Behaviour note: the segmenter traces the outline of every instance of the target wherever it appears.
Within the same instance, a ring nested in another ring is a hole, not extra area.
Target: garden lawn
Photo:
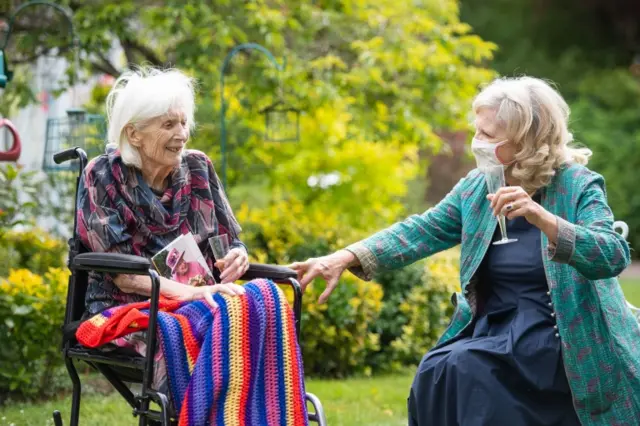
[[[640,308],[640,278],[624,278],[620,280],[620,282],[626,299],[632,304]]]
[[[406,400],[413,375],[409,372],[403,375],[343,380],[307,380],[307,391],[313,393],[321,399],[324,405],[329,426],[355,426],[359,425],[376,426],[407,425]],[[113,393],[108,395],[92,394],[82,397],[80,425],[99,426],[105,425],[114,426],[137,425],[136,419],[132,417],[130,408],[118,394]],[[0,426],[44,426],[53,424],[51,415],[54,409],[60,410],[65,424],[69,422],[70,396],[61,399],[37,404],[11,404],[0,408]]]

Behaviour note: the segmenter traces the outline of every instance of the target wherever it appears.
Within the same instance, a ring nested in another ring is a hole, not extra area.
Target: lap
[[[413,382],[409,399],[410,424],[431,425],[443,425],[462,424],[472,426],[489,425],[579,425],[573,409],[570,392],[553,381],[544,380],[543,384],[550,387],[537,390],[538,385],[527,376],[529,371],[538,371],[540,376],[553,376],[539,369],[548,369],[547,365],[535,366],[521,371],[513,355],[511,342],[508,335],[475,338],[471,337],[460,337],[453,341],[435,348],[423,357]]]

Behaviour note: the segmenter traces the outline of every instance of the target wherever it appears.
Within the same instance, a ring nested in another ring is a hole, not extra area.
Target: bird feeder
[[[53,163],[53,154],[69,148],[78,147],[84,149],[89,159],[101,154],[104,150],[104,143],[106,136],[106,123],[104,117],[100,115],[87,113],[84,109],[76,108],[67,110],[67,117],[61,118],[51,118],[47,120],[46,138],[43,169],[48,172],[52,172],[64,170],[72,170],[78,167],[72,162],[60,164]]]
[[[260,112],[265,118],[265,141],[272,142],[298,142],[300,137],[300,110],[294,107],[288,106],[281,101],[277,102],[265,108]]]

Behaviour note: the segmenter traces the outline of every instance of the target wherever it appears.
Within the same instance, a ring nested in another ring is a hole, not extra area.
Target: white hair
[[[549,84],[541,79],[526,76],[514,78],[499,78],[493,81],[478,94],[473,103],[473,109],[476,114],[481,107],[495,110],[497,124],[505,130],[509,141],[516,145],[515,163],[510,167],[512,176],[519,181],[524,189],[533,191],[547,185],[560,165],[571,162],[586,164],[592,153],[588,148],[575,148],[570,145],[574,138],[568,127],[570,108],[560,94]]]
[[[106,109],[108,121],[107,143],[120,149],[122,159],[125,164],[141,168],[141,159],[137,148],[131,145],[124,130],[127,125],[131,124],[142,129],[149,120],[165,115],[171,111],[178,111],[184,113],[189,128],[193,129],[195,125],[194,118],[195,107],[194,80],[177,69],[162,70],[151,68],[140,68],[135,70],[126,71],[117,79],[106,100]]]

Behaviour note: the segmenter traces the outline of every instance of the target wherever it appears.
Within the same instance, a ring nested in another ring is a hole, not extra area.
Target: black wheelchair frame
[[[110,253],[91,253],[84,247],[76,233],[76,206],[74,206],[74,221],[73,236],[69,241],[68,266],[71,272],[69,280],[63,329],[62,353],[65,365],[73,385],[72,402],[70,420],[71,426],[77,426],[79,422],[81,398],[81,381],[74,362],[83,361],[103,375],[128,403],[133,408],[133,415],[139,417],[139,426],[152,425],[168,426],[177,424],[176,413],[171,413],[168,396],[151,388],[154,365],[153,351],[156,346],[156,330],[160,285],[159,276],[148,259],[139,256]],[[110,353],[81,346],[75,338],[75,333],[81,322],[85,309],[85,298],[89,271],[93,271],[117,274],[129,274],[146,275],[151,278],[152,284],[148,330],[147,352],[145,358],[130,350],[116,350]],[[302,293],[295,271],[282,266],[258,264],[251,264],[241,280],[246,281],[258,278],[270,279],[276,283],[290,286],[294,294],[294,307],[296,338],[300,338],[301,305]],[[76,147],[54,154],[54,161],[57,165],[67,161],[78,161],[77,189],[87,162],[87,154],[80,148]],[[314,394],[306,393],[306,402],[312,406],[308,416],[309,421],[322,426],[326,426],[326,419],[321,402]],[[53,414],[54,426],[63,426],[61,413],[56,410]],[[135,395],[126,383],[141,384],[140,394]],[[160,407],[160,411],[149,408],[152,401]]]

